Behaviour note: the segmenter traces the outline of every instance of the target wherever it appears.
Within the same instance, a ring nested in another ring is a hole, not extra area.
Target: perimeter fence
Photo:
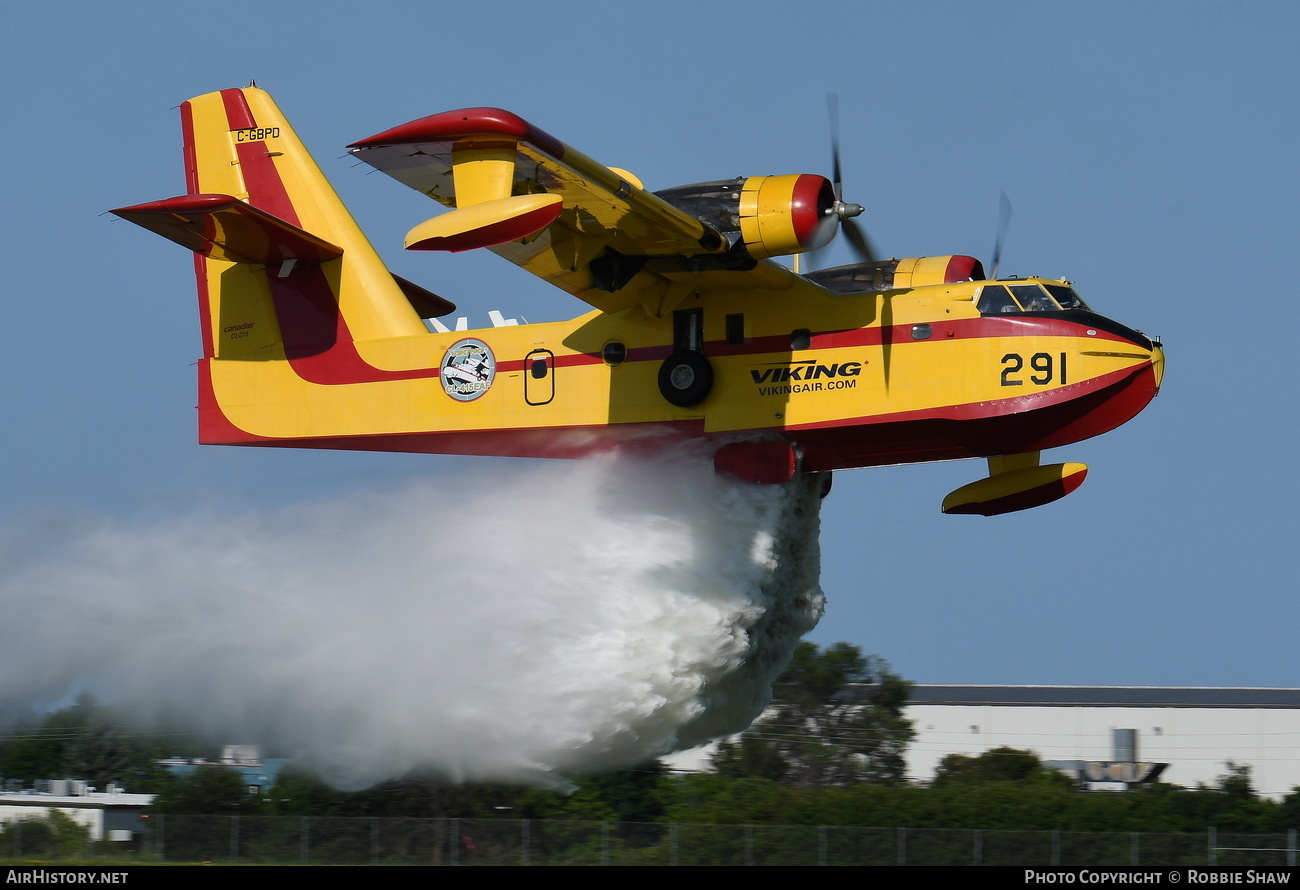
[[[844,865],[1183,866],[1207,865],[1269,867],[1297,865],[1297,831],[1269,834],[1237,834],[1211,829],[1204,834],[889,828],[565,821],[168,815],[149,818],[149,832],[140,836],[131,855],[144,861],[301,864],[490,866],[495,865],[754,865]],[[49,850],[23,849],[23,833],[8,826],[0,856],[58,858]],[[60,858],[123,858],[122,844],[99,842],[75,854],[65,849]]]

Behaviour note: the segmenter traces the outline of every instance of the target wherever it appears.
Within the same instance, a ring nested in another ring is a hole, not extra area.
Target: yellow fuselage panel
[[[1090,336],[979,336],[982,321],[969,299],[973,286],[945,285],[892,293],[834,296],[809,285],[792,294],[711,293],[703,310],[705,354],[713,365],[716,383],[708,397],[692,408],[673,407],[660,396],[657,381],[660,363],[672,348],[672,319],[647,316],[639,306],[614,315],[595,312],[570,321],[388,338],[355,344],[358,359],[379,372],[410,372],[406,379],[306,380],[278,342],[267,342],[275,322],[254,305],[246,309],[255,326],[220,350],[211,370],[215,397],[230,421],[241,430],[262,437],[284,439],[597,426],[700,419],[709,433],[867,422],[913,411],[933,417],[1015,398],[1026,411],[1038,395],[1151,361],[1150,353],[1129,343],[1104,349]],[[466,338],[480,340],[490,348],[497,369],[487,390],[471,401],[459,401],[446,392],[438,371],[446,350]],[[744,315],[745,344],[726,344],[727,315]],[[628,359],[613,367],[599,358],[610,340],[623,344]],[[231,318],[244,318],[224,304],[218,334],[230,338]],[[533,377],[528,356],[542,356],[549,364],[542,378]],[[705,302],[687,298],[681,305],[688,309]]]

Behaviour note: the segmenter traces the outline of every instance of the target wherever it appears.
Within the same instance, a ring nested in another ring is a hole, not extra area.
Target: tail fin
[[[268,93],[252,87],[205,94],[181,105],[187,196],[116,211],[121,215],[195,250],[205,359],[265,359],[317,356],[347,342],[425,333],[421,318],[365,237]]]
[[[222,444],[268,442],[266,429],[285,439],[311,438],[310,386],[386,375],[366,364],[364,342],[428,334],[420,317],[453,311],[455,307],[435,295],[392,277],[267,92],[252,87],[205,94],[181,105],[187,195],[113,211],[194,251],[204,358],[199,363],[199,441]]]

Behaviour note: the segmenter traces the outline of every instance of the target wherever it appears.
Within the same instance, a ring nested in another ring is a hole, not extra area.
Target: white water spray
[[[427,485],[265,514],[192,517],[150,527],[111,525],[86,533],[0,580],[0,707],[47,700],[87,682],[114,702],[174,716],[221,741],[256,743],[296,754],[341,787],[360,787],[420,768],[457,780],[556,781],[565,774],[626,766],[743,728],[760,712],[791,650],[821,615],[815,478],[780,486],[750,486],[715,478],[709,462],[677,456],[657,461],[607,460],[533,465],[487,484]]]

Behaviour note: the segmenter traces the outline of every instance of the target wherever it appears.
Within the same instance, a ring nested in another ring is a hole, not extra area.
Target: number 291
[[[1020,386],[1024,384],[1023,375],[1028,374],[1029,381],[1037,385],[1046,385],[1054,382],[1061,386],[1067,383],[1067,355],[1064,351],[1055,357],[1051,354],[1041,352],[1030,355],[1027,370],[1025,360],[1020,354],[1010,353],[1002,356],[1001,386]]]

